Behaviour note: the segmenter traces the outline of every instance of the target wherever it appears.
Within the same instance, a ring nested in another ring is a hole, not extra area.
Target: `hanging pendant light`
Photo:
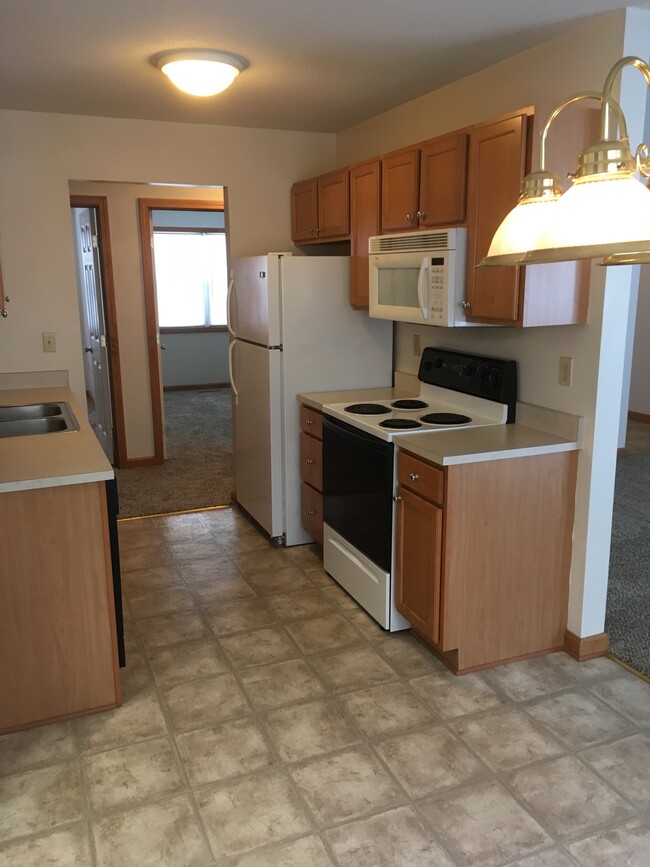
[[[247,64],[243,58],[225,52],[210,50],[189,50],[166,53],[156,59],[156,65],[178,88],[191,95],[204,97],[211,96],[221,92],[231,85],[234,80]]]

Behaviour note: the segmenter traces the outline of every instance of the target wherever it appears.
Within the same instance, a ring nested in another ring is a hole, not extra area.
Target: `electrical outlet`
[[[42,340],[43,352],[56,352],[56,340],[55,333],[51,332],[43,332],[42,335]]]
[[[572,374],[573,358],[569,357],[560,357],[559,362],[558,382],[560,386],[570,387],[572,384]]]
[[[420,357],[421,353],[421,339],[419,334],[414,334],[412,340],[412,351],[414,356]]]

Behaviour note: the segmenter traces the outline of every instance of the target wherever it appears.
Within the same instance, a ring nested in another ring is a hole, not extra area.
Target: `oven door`
[[[323,516],[326,523],[355,548],[389,574],[391,570],[392,532],[393,445],[324,414],[323,421]]]

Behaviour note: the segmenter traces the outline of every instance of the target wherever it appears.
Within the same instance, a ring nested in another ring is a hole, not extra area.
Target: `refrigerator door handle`
[[[238,404],[238,398],[239,396],[237,388],[235,384],[234,371],[234,362],[233,355],[235,346],[238,341],[234,338],[229,345],[228,357],[229,359],[229,372],[231,387],[235,400],[235,404]]]
[[[235,332],[232,326],[231,303],[231,298],[235,283],[234,276],[231,275],[228,285],[226,304],[227,320],[227,324],[228,330],[231,336],[235,336]]]

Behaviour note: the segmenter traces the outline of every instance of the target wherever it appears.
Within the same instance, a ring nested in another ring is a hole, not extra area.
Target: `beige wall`
[[[69,369],[71,385],[80,404],[84,402],[83,369],[69,203],[69,180],[88,180],[224,186],[228,189],[231,251],[238,256],[292,248],[290,238],[289,187],[294,180],[329,169],[335,161],[335,139],[332,135],[9,111],[0,111],[0,231],[2,263],[7,295],[11,296],[9,319],[0,321],[0,372]],[[133,283],[123,289],[134,294],[120,321],[121,348],[131,362],[123,368],[123,378],[130,392],[129,403],[148,407],[148,379],[142,363],[143,322],[139,275],[133,275]],[[143,418],[135,426],[129,445],[131,458],[151,454],[151,432]],[[57,334],[57,353],[42,353],[41,332],[52,331]]]
[[[587,325],[529,329],[473,328],[449,330],[425,326],[397,325],[396,365],[399,370],[416,373],[418,358],[412,354],[412,336],[419,333],[423,345],[439,345],[516,359],[519,363],[520,399],[582,415],[585,419],[585,441],[579,469],[569,617],[569,628],[579,636],[603,632],[604,624],[612,502],[628,308],[636,274],[631,268],[593,269],[588,321]],[[634,9],[630,17],[624,9],[598,18],[581,28],[342,132],[337,141],[338,163],[350,163],[534,104],[538,123],[559,100],[577,91],[600,89],[610,66],[625,53],[647,53],[647,46],[630,46],[632,35],[648,38],[648,14]],[[643,78],[637,73],[641,90],[627,88],[621,97],[630,120],[636,111],[635,140],[641,139],[645,98]],[[558,386],[558,361],[561,356],[574,357],[573,388]]]

